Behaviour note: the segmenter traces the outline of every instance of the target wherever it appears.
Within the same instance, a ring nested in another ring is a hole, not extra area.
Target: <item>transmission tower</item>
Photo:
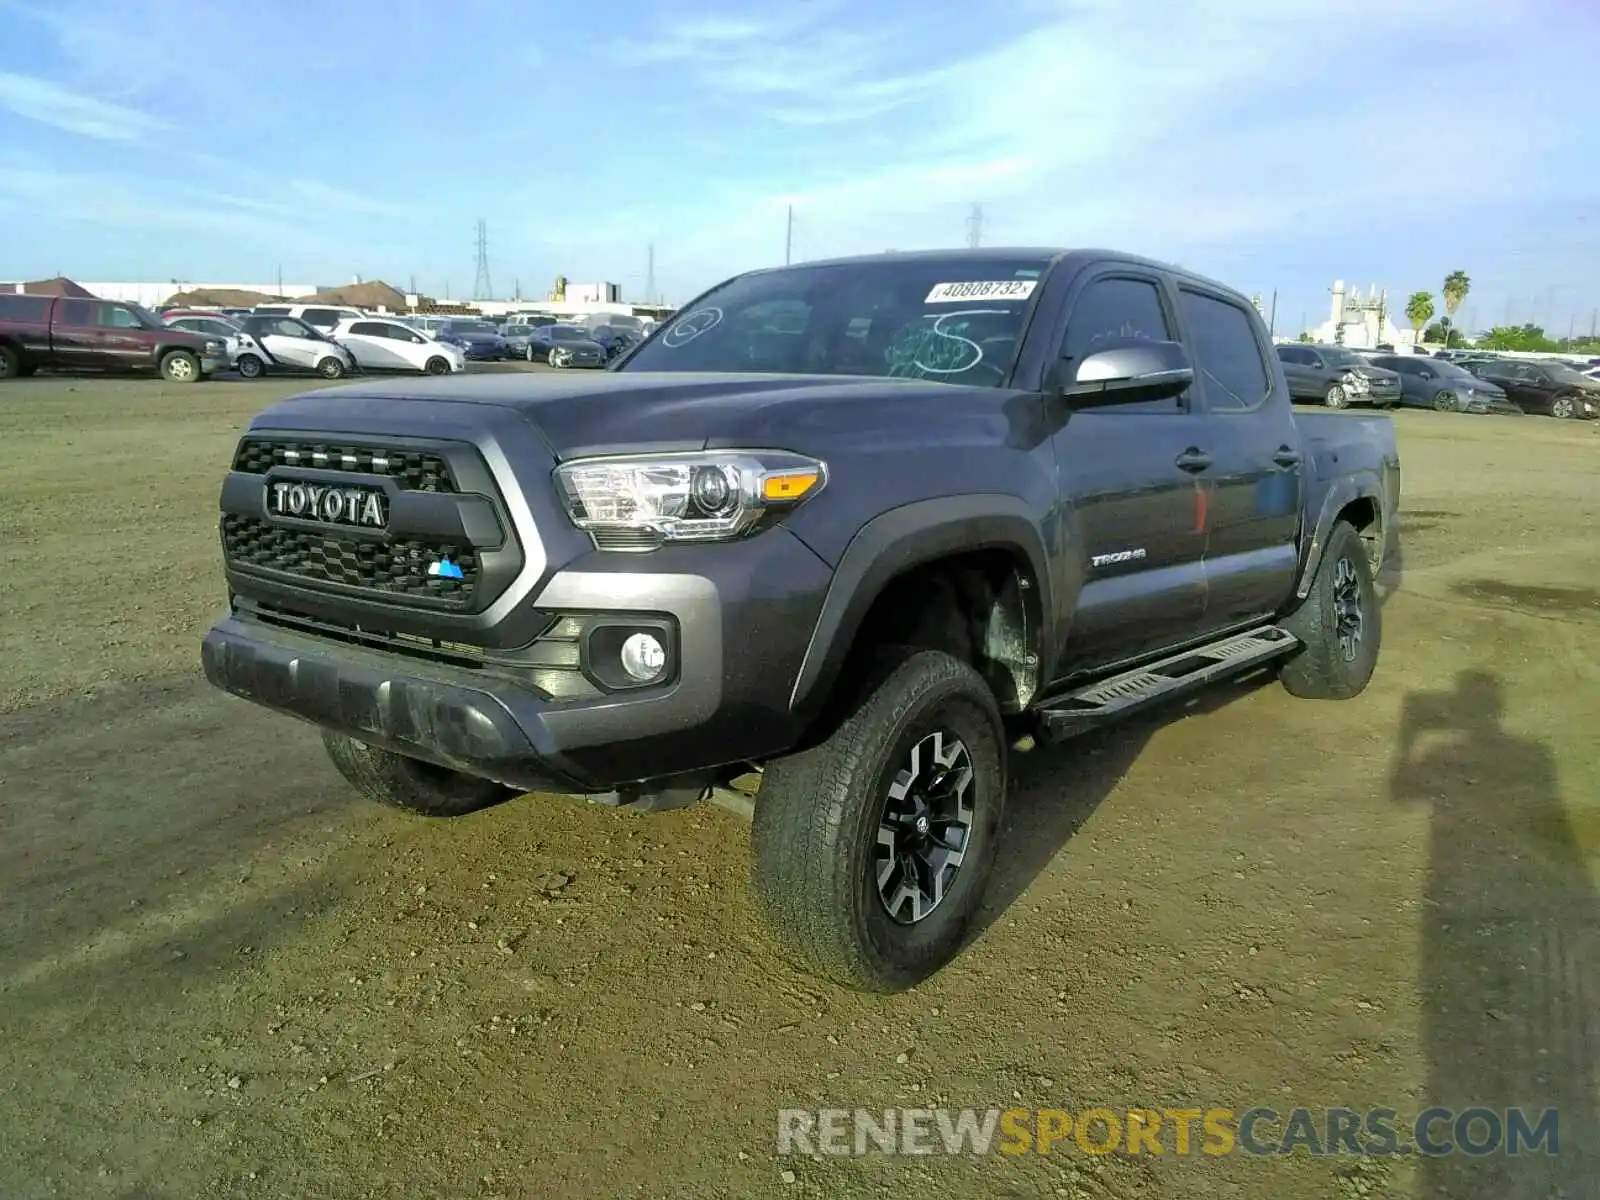
[[[656,304],[655,256],[653,243],[648,248],[647,259],[646,302],[650,304]]]
[[[487,237],[487,226],[485,220],[479,219],[476,228],[476,274],[474,286],[474,299],[492,299],[492,290],[488,260]]]
[[[970,248],[979,248],[982,240],[982,229],[984,216],[982,204],[973,204],[967,220],[967,243]]]

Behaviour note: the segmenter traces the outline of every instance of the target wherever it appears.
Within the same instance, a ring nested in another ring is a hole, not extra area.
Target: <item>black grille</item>
[[[402,489],[453,494],[458,491],[457,483],[446,461],[436,454],[395,447],[245,438],[239,445],[233,464],[234,471],[253,474],[265,474],[274,467],[310,467],[322,470],[336,470],[393,478]]]
[[[276,526],[252,517],[230,514],[223,516],[222,537],[226,557],[232,565],[284,573],[313,583],[329,583],[410,598],[431,598],[449,607],[464,608],[470,603],[479,577],[479,561],[473,548],[432,539],[412,538],[358,539],[328,536],[319,532]],[[430,566],[446,557],[459,568],[463,578],[441,578],[428,574]]]

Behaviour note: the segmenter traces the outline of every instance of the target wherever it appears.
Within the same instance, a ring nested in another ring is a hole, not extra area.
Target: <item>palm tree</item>
[[[1457,270],[1452,272],[1445,278],[1442,289],[1444,303],[1448,320],[1445,331],[1447,349],[1454,327],[1454,316],[1470,291],[1471,281],[1465,271]]]
[[[1424,339],[1423,335],[1429,321],[1434,316],[1435,308],[1432,294],[1425,291],[1417,291],[1410,296],[1406,304],[1405,313],[1415,332],[1415,344],[1420,346]]]

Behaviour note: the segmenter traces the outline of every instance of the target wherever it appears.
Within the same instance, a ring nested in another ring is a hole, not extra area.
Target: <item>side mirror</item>
[[[1063,387],[1063,394],[1077,406],[1113,405],[1176,397],[1194,383],[1194,371],[1185,348],[1178,342],[1129,339],[1118,344],[1109,345],[1085,356],[1078,364],[1072,380]]]

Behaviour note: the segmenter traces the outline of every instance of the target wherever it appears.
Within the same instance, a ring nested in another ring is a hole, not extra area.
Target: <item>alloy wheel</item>
[[[941,730],[929,733],[911,747],[906,760],[889,785],[878,827],[872,869],[879,896],[890,918],[902,925],[917,924],[934,911],[949,893],[964,860],[972,832],[974,772],[968,747],[952,733]]]
[[[1342,557],[1336,562],[1333,583],[1333,598],[1336,636],[1344,661],[1354,662],[1362,640],[1364,620],[1361,581],[1353,562],[1348,558]]]

